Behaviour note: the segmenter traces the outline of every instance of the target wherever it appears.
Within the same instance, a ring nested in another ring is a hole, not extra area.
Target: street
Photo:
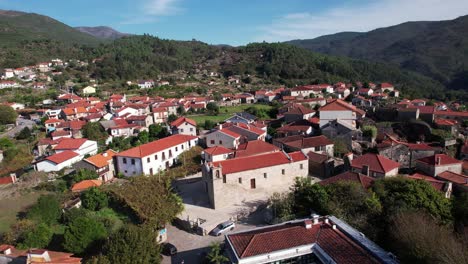
[[[5,137],[12,138],[16,136],[19,132],[27,126],[28,127],[31,129],[36,123],[33,121],[19,117],[18,116],[16,124],[19,124],[12,129],[1,134],[0,133],[0,138]]]

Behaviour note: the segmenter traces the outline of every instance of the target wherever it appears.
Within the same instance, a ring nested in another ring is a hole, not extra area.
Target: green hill
[[[102,40],[68,26],[60,22],[49,17],[32,13],[25,13],[21,12],[0,10],[0,37],[2,46],[13,46],[25,41],[44,40],[54,40],[70,44],[91,45],[98,45]]]
[[[440,82],[452,89],[461,89],[466,90],[468,86],[468,16],[463,16],[454,20],[433,22],[410,22],[390,27],[377,29],[366,33],[340,33],[309,40],[293,40],[288,43],[317,52],[334,55],[394,64],[406,69],[420,73]]]

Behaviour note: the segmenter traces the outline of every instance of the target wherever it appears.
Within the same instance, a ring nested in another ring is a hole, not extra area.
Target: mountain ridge
[[[311,39],[287,41],[287,43],[316,52],[332,55],[394,64],[407,70],[414,71],[434,79],[453,89],[463,90],[468,88],[468,77],[465,77],[468,72],[468,35],[468,15],[451,20],[437,21],[421,21],[407,22],[392,26],[373,30],[368,32],[360,33],[353,32],[351,36],[343,32]]]
[[[107,39],[114,40],[123,37],[133,35],[126,33],[122,33],[110,27],[106,26],[96,26],[92,27],[86,26],[80,26],[78,27],[73,27],[76,29],[81,32],[88,34],[97,38]]]

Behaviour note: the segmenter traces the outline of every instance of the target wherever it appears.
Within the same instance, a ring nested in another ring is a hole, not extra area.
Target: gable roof
[[[444,180],[452,182],[458,184],[463,185],[468,187],[468,176],[466,175],[456,173],[449,171],[445,171],[443,172],[438,174],[437,177]]]
[[[361,115],[363,115],[366,113],[362,110],[357,108],[351,104],[339,99],[335,99],[333,100],[324,106],[323,106],[318,110],[321,111],[351,111],[356,112]]]
[[[179,127],[181,125],[186,122],[194,126],[198,125],[197,124],[195,120],[184,117],[180,117],[171,123],[171,127]]]
[[[116,156],[129,157],[143,158],[144,157],[152,154],[181,144],[197,138],[196,136],[193,136],[177,134],[161,139],[148,143],[144,144],[116,154]]]
[[[102,185],[102,182],[103,181],[95,179],[97,180],[84,180],[77,183],[72,186],[71,190],[74,191],[82,191],[92,187],[98,187]]]
[[[86,138],[82,138],[78,139],[72,138],[68,139],[67,137],[67,139],[63,139],[58,145],[53,148],[56,150],[75,150],[80,148],[87,140]]]
[[[446,185],[444,181],[438,180],[436,178],[422,174],[418,173],[416,173],[407,177],[410,179],[417,180],[422,180],[427,182],[433,186],[436,190],[443,192],[445,192],[445,185]]]
[[[367,189],[371,187],[375,180],[371,177],[359,173],[348,171],[343,173],[342,173],[332,177],[326,179],[319,182],[320,185],[327,185],[339,182],[346,181],[350,181],[359,183],[364,189]]]
[[[427,164],[433,166],[441,166],[455,164],[462,164],[462,162],[445,154],[435,154],[435,155],[427,157],[422,158],[417,160],[419,162]],[[440,160],[440,163],[438,163],[438,160]]]
[[[310,148],[314,147],[330,145],[335,144],[330,140],[326,137],[322,135],[319,136],[303,138],[299,140],[283,143],[286,145],[291,147],[303,149],[304,148]]]
[[[272,152],[274,153],[259,154],[261,155],[243,157],[230,159],[222,161],[214,162],[211,164],[215,167],[221,166],[223,174],[230,174],[238,172],[246,171],[275,166],[283,164],[287,164],[291,162],[295,162],[305,160],[308,158],[301,152],[296,152],[287,154],[283,152]]]
[[[272,152],[277,152],[281,150],[277,147],[271,144],[265,142],[261,140],[253,140],[239,145],[234,155],[236,158],[243,157],[251,156],[260,154]]]
[[[59,164],[76,157],[80,155],[79,154],[73,151],[67,150],[56,154],[52,155],[45,158],[45,159],[50,161],[56,164]]]
[[[215,147],[208,148],[203,151],[205,153],[209,154],[213,156],[232,153],[235,151],[230,149],[229,149],[222,146],[213,146]]]
[[[377,154],[369,153],[353,159],[351,163],[351,166],[355,168],[362,169],[363,166],[368,166],[370,171],[372,171],[382,173],[386,173],[396,168],[399,168],[399,163]]]
[[[113,159],[113,155],[114,156],[118,153],[111,149],[104,152],[105,153],[100,153],[83,160],[93,165],[98,168],[101,168],[106,166],[109,165],[109,161]]]

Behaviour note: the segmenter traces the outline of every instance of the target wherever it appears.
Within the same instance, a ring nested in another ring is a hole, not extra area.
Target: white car
[[[235,227],[235,223],[232,221],[227,221],[220,224],[214,229],[213,229],[211,233],[215,236],[219,236],[224,233],[228,231],[233,230]]]

